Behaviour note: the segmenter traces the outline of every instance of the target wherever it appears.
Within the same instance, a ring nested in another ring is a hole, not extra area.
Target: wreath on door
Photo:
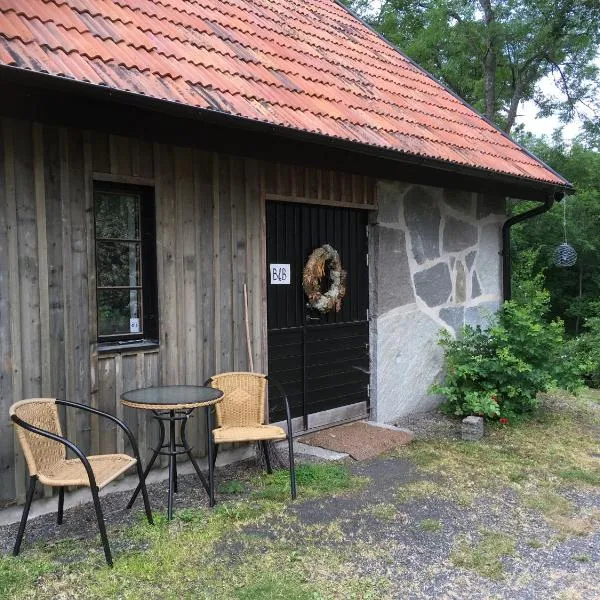
[[[312,252],[307,261],[303,271],[302,284],[310,306],[322,313],[327,313],[335,308],[336,313],[341,310],[341,304],[346,292],[346,272],[342,267],[341,261],[338,252],[327,243]],[[326,292],[322,292],[320,281],[325,275],[327,266],[329,266],[330,287]]]

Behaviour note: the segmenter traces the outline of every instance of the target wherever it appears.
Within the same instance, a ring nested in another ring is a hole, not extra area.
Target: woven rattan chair
[[[98,495],[98,491],[135,464],[141,485],[146,515],[149,523],[153,523],[152,515],[145,484],[137,445],[132,433],[125,424],[114,416],[82,404],[58,400],[51,398],[35,398],[17,402],[10,407],[9,414],[16,427],[18,438],[24,453],[30,475],[30,480],[23,512],[13,552],[15,556],[19,554],[21,544],[37,480],[46,485],[59,488],[57,523],[61,524],[63,520],[64,492],[66,486],[85,486],[90,487],[107,564],[112,565],[112,558]],[[82,410],[111,420],[124,430],[130,441],[134,457],[122,454],[87,456],[73,443],[62,436],[62,431],[57,409],[58,405]],[[67,459],[67,449],[71,450],[77,458]]]
[[[224,392],[223,400],[216,405],[217,428],[213,430],[213,440],[215,447],[212,461],[216,461],[219,444],[238,442],[258,442],[264,454],[267,471],[272,472],[267,441],[288,440],[291,494],[292,499],[296,499],[296,482],[294,461],[291,416],[288,399],[283,388],[271,378],[270,383],[276,387],[284,399],[287,419],[287,433],[280,426],[265,424],[265,411],[267,384],[267,377],[262,374],[246,372],[231,372],[214,375],[206,383]]]

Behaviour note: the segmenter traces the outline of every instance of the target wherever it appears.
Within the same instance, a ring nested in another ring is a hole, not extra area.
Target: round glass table
[[[173,386],[160,386],[127,391],[120,396],[123,405],[142,410],[150,410],[158,423],[160,439],[157,447],[152,449],[154,453],[143,474],[144,481],[159,455],[168,455],[169,477],[168,504],[168,519],[172,519],[173,509],[173,494],[177,492],[177,455],[187,454],[199,478],[209,497],[209,506],[214,506],[213,445],[211,439],[213,426],[212,421],[212,406],[221,401],[223,394],[221,390],[206,386],[177,385]],[[202,407],[206,408],[208,459],[208,482],[204,476],[192,454],[192,448],[188,445],[185,432],[187,422],[193,410]],[[141,485],[137,486],[126,508],[131,508],[140,490]],[[176,442],[176,422],[180,422],[180,442]],[[169,426],[169,441],[165,444],[165,421]]]

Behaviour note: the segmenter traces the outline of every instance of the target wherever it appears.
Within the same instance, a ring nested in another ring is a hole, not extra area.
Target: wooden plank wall
[[[340,171],[336,171],[276,163],[266,163],[265,167],[266,175],[266,193],[269,200],[296,202],[373,210],[375,207],[375,184],[372,178]]]
[[[258,372],[267,368],[266,328],[265,198],[373,208],[374,181],[359,176],[269,163],[103,133],[83,131],[0,118],[0,505],[24,498],[26,475],[25,463],[8,418],[8,406],[21,398],[44,396],[65,398],[85,403],[124,417],[132,426],[144,455],[157,434],[147,415],[122,407],[118,397],[127,389],[162,384],[201,384],[214,372],[248,369],[243,290],[247,283],[254,366]],[[93,179],[154,186],[156,198],[160,349],[136,352],[97,354],[93,222]],[[65,417],[65,434],[88,452],[128,451],[124,437],[109,423],[69,411]],[[199,455],[205,452],[204,418],[199,412],[188,427],[188,437]]]

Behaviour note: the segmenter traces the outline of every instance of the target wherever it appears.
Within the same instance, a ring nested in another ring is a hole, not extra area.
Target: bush
[[[595,388],[600,388],[600,317],[593,317],[586,320],[584,327],[586,331],[570,342],[569,353],[581,369],[586,384]]]
[[[569,358],[565,339],[563,322],[558,319],[550,322],[543,320],[549,309],[549,293],[531,288],[525,301],[506,301],[487,330],[477,327],[465,326],[457,340],[444,330],[440,335],[440,343],[445,352],[445,378],[443,382],[432,386],[432,391],[443,395],[446,399],[441,408],[446,412],[457,416],[480,415],[490,419],[511,419],[531,412],[537,406],[536,393],[558,386],[568,389],[573,389],[581,385],[580,366]]]

